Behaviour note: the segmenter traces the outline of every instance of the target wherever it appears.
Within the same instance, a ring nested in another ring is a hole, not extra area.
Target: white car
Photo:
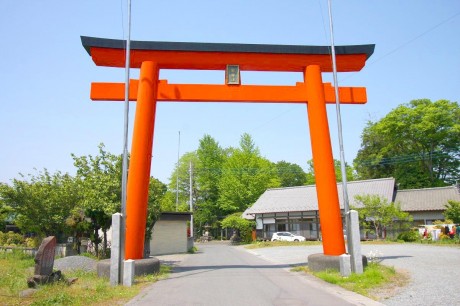
[[[301,241],[305,241],[305,237],[295,235],[289,232],[277,232],[273,234],[272,237],[271,241],[297,241],[295,242]]]

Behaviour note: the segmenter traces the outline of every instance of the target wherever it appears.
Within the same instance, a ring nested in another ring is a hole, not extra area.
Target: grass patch
[[[167,278],[172,268],[165,266],[161,266],[159,274],[148,275],[136,277],[134,286],[130,287],[119,286],[111,287],[108,278],[99,278],[95,272],[87,272],[79,270],[72,272],[67,272],[63,275],[67,278],[78,277],[77,282],[69,286],[62,282],[41,286],[39,291],[27,298],[19,298],[19,293],[23,290],[27,289],[26,279],[33,274],[33,270],[34,262],[32,257],[25,255],[21,253],[0,253],[0,290],[0,305],[34,305],[38,306],[59,305],[110,305],[123,303],[123,304],[138,294],[142,288],[160,279]]]
[[[379,245],[400,244],[421,244],[435,246],[457,247],[460,247],[460,241],[457,237],[453,239],[445,239],[434,241],[430,239],[422,239],[412,242],[406,242],[402,240],[387,239],[383,240],[377,240],[361,241],[362,244],[367,245]]]
[[[33,272],[28,271],[33,268],[35,263],[32,257],[19,250],[13,250],[13,252],[0,252],[0,305],[8,305],[7,303],[12,296],[17,297],[20,291],[27,288],[26,280]]]
[[[264,248],[268,247],[289,246],[307,246],[316,245],[320,245],[323,243],[320,241],[309,241],[299,242],[279,241],[257,241],[245,246],[245,248],[250,249]]]
[[[189,247],[188,252],[190,254],[195,254],[198,250],[199,249],[195,246],[194,246],[190,248]]]
[[[425,244],[438,246],[442,246],[459,247],[460,245],[460,240],[457,236],[456,238],[450,239],[443,239],[435,241],[433,241],[430,239],[422,239],[414,243],[416,243]]]
[[[318,272],[312,272],[305,266],[295,267],[290,270],[294,272],[305,272],[313,275],[325,281],[342,287],[346,289],[360,294],[376,300],[381,300],[393,296],[397,291],[400,288],[407,284],[409,277],[406,273],[398,272],[392,267],[390,267],[376,263],[369,263],[365,269],[363,274],[359,275],[354,273],[348,277],[342,277],[339,271],[333,270],[329,270]]]

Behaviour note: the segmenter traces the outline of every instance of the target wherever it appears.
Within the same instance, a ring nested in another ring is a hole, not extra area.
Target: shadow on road
[[[382,259],[380,260],[391,259],[407,258],[411,258],[414,256],[402,255],[400,256],[385,256],[379,257]]]
[[[308,263],[302,264],[304,263],[300,264],[292,264],[294,265],[287,264],[275,265],[277,264],[272,265],[268,264],[269,265],[220,265],[198,266],[179,266],[174,268],[172,272],[175,273],[185,272],[199,270],[208,270],[231,269],[246,269],[250,268],[263,269],[289,268],[291,268],[300,265],[305,265]]]
[[[174,266],[171,272],[170,278],[180,278],[203,273],[206,273],[218,270],[222,270],[227,269],[227,270],[250,269],[283,269],[288,268],[286,269],[292,268],[298,266],[302,266],[307,265],[306,261],[305,263],[289,264],[277,264],[269,265],[271,264],[263,265],[214,265],[192,266]]]

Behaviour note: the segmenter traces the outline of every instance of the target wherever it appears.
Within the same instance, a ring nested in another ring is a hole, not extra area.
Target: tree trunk
[[[144,258],[149,258],[150,256],[150,251],[151,253],[150,246],[150,241],[147,239],[145,239],[144,244]]]
[[[77,254],[80,255],[81,255],[81,239],[80,237],[76,237],[76,242]]]
[[[95,228],[94,231],[94,244],[96,258],[97,256],[99,259],[99,252],[98,245],[99,243],[98,228]]]
[[[378,224],[377,225],[374,221],[374,226],[377,240],[378,239],[380,239],[380,232]]]
[[[107,255],[107,229],[103,229],[103,257],[105,258]]]

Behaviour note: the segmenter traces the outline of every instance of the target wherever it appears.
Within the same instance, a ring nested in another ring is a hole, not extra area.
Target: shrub
[[[398,235],[398,240],[402,240],[406,242],[412,242],[416,241],[420,239],[420,236],[418,232],[414,231],[405,231],[407,232],[403,232]]]
[[[439,240],[449,240],[450,238],[450,236],[443,233],[441,233],[439,237]]]
[[[231,239],[232,241],[239,240],[236,242],[242,241],[246,243],[252,242],[252,230],[255,226],[255,222],[247,220],[241,217],[241,213],[235,213],[228,216],[223,220],[221,224],[223,228],[230,228],[236,230],[236,235],[234,235],[236,239]]]
[[[36,236],[37,237],[30,238],[32,237],[28,238],[25,239],[25,243],[26,247],[33,248],[37,248],[39,247],[41,243],[41,239],[40,238]]]
[[[23,245],[24,243],[24,239],[22,235],[11,231],[9,231],[4,239],[4,245],[12,246]]]

